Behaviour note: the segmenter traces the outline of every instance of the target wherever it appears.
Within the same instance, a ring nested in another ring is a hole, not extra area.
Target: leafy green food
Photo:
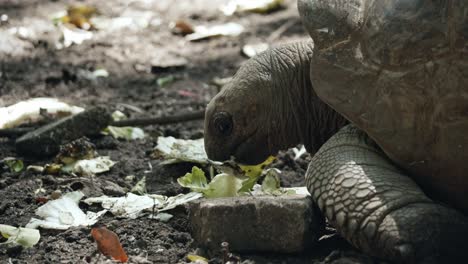
[[[146,136],[145,135],[144,131],[140,128],[136,127],[130,127],[128,126],[124,127],[108,126],[104,131],[104,133],[107,133],[117,139],[133,140],[138,139],[142,139]]]
[[[169,76],[162,77],[157,79],[157,84],[159,87],[163,87],[171,83],[175,80],[175,77],[172,75],[167,75]]]
[[[264,179],[262,183],[262,190],[267,193],[273,193],[279,190],[280,188],[279,170],[275,169],[271,169],[267,171]]]
[[[131,190],[131,192],[139,195],[143,195],[147,193],[146,182],[146,176],[143,176],[136,184]]]
[[[0,161],[0,163],[2,163],[6,165],[11,172],[16,172],[14,173],[21,172],[24,168],[24,164],[22,160],[15,158],[11,157],[7,157]]]
[[[178,183],[184,187],[189,188],[193,191],[202,193],[207,198],[231,197],[238,196],[246,192],[250,192],[260,177],[249,177],[245,179],[242,179],[234,175],[226,173],[221,173],[217,175],[208,184],[204,171],[194,165],[191,173],[187,173],[182,177],[178,178]],[[279,180],[278,175],[272,173],[268,178],[265,188],[272,192],[279,188]]]
[[[257,165],[239,165],[239,166],[244,172],[246,176],[251,177],[256,177],[256,178],[260,177],[265,167],[270,164],[275,160],[275,157],[273,156],[269,156],[265,161]]]
[[[207,189],[208,185],[206,177],[204,171],[199,168],[195,166],[194,166],[191,173],[188,173],[184,176],[177,179],[178,183],[182,186],[190,189],[197,192],[202,192]]]
[[[215,176],[212,181],[208,184],[208,188],[203,191],[204,196],[208,198],[231,197],[237,196],[242,186],[242,180],[232,175],[223,173]]]
[[[5,244],[21,245],[25,248],[29,248],[35,245],[40,239],[40,235],[39,230],[35,229],[18,227],[0,224],[0,233],[3,237],[9,239],[5,242],[0,244],[0,245]]]

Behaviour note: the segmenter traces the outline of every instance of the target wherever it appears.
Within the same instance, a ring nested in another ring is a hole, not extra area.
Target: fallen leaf
[[[26,170],[34,173],[42,173],[44,171],[44,167],[36,165],[31,165],[27,166]]]
[[[170,26],[171,27],[173,32],[177,34],[181,34],[185,35],[194,33],[195,31],[193,26],[186,21],[182,20],[178,20],[174,23],[171,23]]]
[[[70,105],[60,101],[55,98],[34,98],[28,100],[22,101],[7,107],[0,107],[0,125],[0,129],[16,127],[28,123],[32,123],[40,121],[44,119],[44,116],[40,114],[41,108],[45,110],[49,116],[59,117],[63,117],[84,111],[83,108]]]
[[[146,176],[143,176],[141,180],[138,181],[136,185],[132,188],[130,192],[140,195],[142,195],[146,193],[147,192],[146,187]]]
[[[115,138],[118,139],[132,140],[141,139],[145,138],[145,134],[143,130],[143,129],[136,127],[128,127],[130,126],[122,127],[109,126],[102,132],[105,134],[109,134]]]
[[[242,25],[235,23],[232,22],[224,24],[211,26],[194,26],[194,33],[186,35],[186,39],[190,41],[195,41],[214,37],[225,36],[237,36],[244,31],[244,27]]]
[[[204,263],[208,264],[208,259],[205,258],[201,256],[193,254],[188,254],[187,257],[188,260],[192,262],[200,263]]]
[[[97,244],[99,251],[104,255],[112,258],[115,260],[122,262],[128,262],[128,257],[123,248],[121,244],[117,235],[113,232],[109,230],[105,227],[98,227],[91,230],[92,235]]]
[[[0,245],[5,244],[21,245],[26,248],[29,248],[37,244],[40,239],[40,235],[39,230],[35,229],[28,228],[16,227],[0,224],[0,232],[3,237],[8,239],[5,243],[0,243]]]
[[[51,164],[46,164],[44,167],[43,173],[53,175],[58,175],[62,170],[63,165],[61,164],[53,163]]]
[[[167,76],[156,79],[158,80],[156,81],[158,86],[160,87],[164,87],[165,85],[169,84],[175,80],[174,76],[173,75],[169,75]]]
[[[177,139],[173,137],[158,137],[157,141],[157,145],[154,149],[152,154],[153,158],[162,158],[166,160],[165,163],[167,164],[171,163],[184,162],[192,162],[202,164],[208,164],[208,159],[204,147],[204,142],[203,138],[195,140],[185,140]]]
[[[40,216],[43,219],[32,218],[26,226],[28,228],[32,228],[36,229],[40,227],[48,229],[57,229],[64,230],[74,226],[89,226],[95,224],[100,216],[104,214],[106,210],[101,211],[97,213],[89,212],[86,214],[79,208],[78,203],[84,195],[81,191],[74,191],[76,192],[71,192],[64,195],[60,198],[56,200],[50,200],[45,204],[36,209],[36,215]]]
[[[59,28],[61,29],[63,37],[63,45],[65,48],[69,47],[73,44],[79,45],[83,43],[84,41],[92,39],[93,35],[93,33],[82,29],[77,28],[73,28],[65,25],[60,25]]]
[[[184,194],[180,194],[175,196],[169,197],[161,195],[150,194],[142,195],[136,195],[132,193],[128,193],[123,197],[112,197],[104,196],[87,198],[83,201],[88,204],[100,203],[103,208],[108,210],[117,217],[134,219],[142,215],[146,211],[153,212],[153,210],[157,210],[159,212],[170,210],[178,206],[197,199],[201,198],[202,194],[194,192]]]
[[[174,217],[173,216],[172,214],[164,213],[159,213],[153,218],[162,222],[167,222]]]
[[[235,13],[245,12],[266,13],[276,10],[281,7],[285,0],[231,0],[224,6],[220,8],[224,14],[229,16]]]
[[[135,219],[141,215],[143,210],[150,208],[157,207],[163,204],[164,198],[159,199],[155,199],[146,195],[136,195],[132,193],[128,193],[123,197],[109,197],[107,196],[93,197],[85,199],[84,202],[88,204],[101,203],[101,205],[104,209],[108,209],[111,213],[118,217]]]
[[[112,161],[109,156],[102,156],[91,159],[87,159],[79,160],[75,162],[62,167],[61,170],[64,172],[70,172],[78,174],[84,176],[91,176],[108,171],[114,166],[116,162]]]
[[[0,160],[0,164],[5,164],[11,172],[15,172],[16,173],[21,172],[24,168],[24,164],[22,160],[12,157],[7,157],[2,160]]]
[[[113,121],[119,121],[127,119],[127,116],[123,113],[122,112],[117,110],[118,111],[115,111],[111,114]]]
[[[73,25],[78,28],[85,30],[89,30],[93,28],[93,26],[90,20],[92,16],[98,14],[98,10],[93,6],[81,5],[75,5],[67,7],[66,15],[53,19],[57,22],[61,22],[61,23]]]
[[[185,204],[191,201],[196,200],[202,197],[202,194],[197,192],[189,192],[191,193],[183,194],[179,194],[175,196],[167,197],[166,196],[165,202],[161,208],[160,207],[159,212],[166,211],[173,209],[180,205]],[[148,196],[152,197],[155,195],[150,195]]]
[[[155,13],[151,11],[137,11],[133,9],[128,9],[118,16],[113,18],[101,17],[92,17],[90,21],[91,21],[95,28],[107,33],[111,33],[115,31],[119,31],[126,30],[127,32],[130,30],[134,31],[139,30],[146,28],[150,26],[159,26],[162,22],[160,18],[155,17]]]
[[[297,147],[296,147],[292,149],[295,155],[294,160],[297,160],[298,159],[303,155],[307,153],[307,150],[306,150],[304,145],[303,144],[299,150]]]

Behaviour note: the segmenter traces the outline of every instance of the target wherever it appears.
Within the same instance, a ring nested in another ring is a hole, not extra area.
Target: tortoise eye
[[[214,127],[218,133],[219,132],[222,135],[226,136],[230,135],[233,129],[233,125],[232,118],[230,114],[226,112],[219,112],[213,115],[213,123]]]

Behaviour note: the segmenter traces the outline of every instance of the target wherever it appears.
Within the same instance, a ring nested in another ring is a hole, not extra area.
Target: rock
[[[190,219],[192,234],[197,245],[216,252],[220,250],[220,244],[225,241],[229,243],[230,250],[239,252],[245,251],[287,253],[300,252],[312,246],[318,239],[324,228],[324,221],[318,209],[313,203],[310,196],[302,195],[286,195],[284,196],[260,196],[254,197],[250,196],[230,198],[206,199],[196,201],[190,204]]]
[[[95,107],[90,109],[46,125],[24,135],[16,140],[16,148],[18,153],[30,156],[46,156],[56,154],[59,150],[61,145],[68,142],[86,135],[92,135],[97,134],[111,122],[111,116],[103,107]]]

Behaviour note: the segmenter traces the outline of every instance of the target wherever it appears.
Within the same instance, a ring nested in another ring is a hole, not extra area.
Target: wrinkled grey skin
[[[311,81],[321,74],[312,42],[302,42],[274,48],[246,62],[239,70],[232,80],[208,105],[205,122],[205,145],[208,156],[215,160],[225,160],[233,156],[240,162],[254,164],[261,162],[269,155],[275,155],[277,151],[303,143],[313,156],[306,175],[306,184],[313,198],[329,221],[350,243],[368,254],[397,263],[458,263],[466,261],[468,253],[468,220],[461,212],[452,208],[453,204],[443,204],[433,199],[434,195],[433,189],[427,189],[414,181],[415,175],[406,171],[396,157],[390,158],[385,150],[352,122],[348,124],[352,118],[345,118],[321,98]],[[329,2],[308,0],[301,0],[298,5],[308,7],[313,1],[327,6]],[[424,179],[423,175],[417,175],[417,179]],[[343,8],[345,4],[336,6]]]

